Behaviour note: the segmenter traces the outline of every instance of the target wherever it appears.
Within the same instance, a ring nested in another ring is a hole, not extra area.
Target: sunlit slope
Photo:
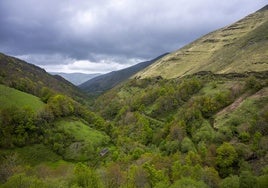
[[[223,28],[208,34],[188,45],[162,58],[147,68],[135,75],[136,78],[140,78],[160,76],[167,78],[171,78],[180,77],[202,71],[211,71],[215,73],[225,73],[236,72],[241,73],[249,71],[268,71],[268,10],[267,6],[262,9],[229,26]]]
[[[0,109],[14,106],[19,107],[28,107],[35,111],[37,111],[41,109],[45,104],[37,97],[27,93],[11,88],[8,87],[0,84]]]

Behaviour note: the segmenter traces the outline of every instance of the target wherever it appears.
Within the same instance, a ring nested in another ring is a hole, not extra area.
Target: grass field
[[[96,130],[89,127],[89,126],[78,120],[61,120],[57,122],[56,125],[63,129],[65,132],[69,132],[70,133],[74,136],[77,141],[89,142],[96,146],[103,144],[103,143],[108,141],[108,137],[102,133]]]
[[[71,145],[67,148],[65,150],[64,158],[68,160],[75,160],[84,161],[89,159],[97,155],[98,155],[98,148],[100,149],[106,145],[107,145],[109,141],[109,137],[103,133],[93,129],[79,120],[75,120],[67,119],[69,120],[64,119],[66,120],[61,120],[57,122],[56,121],[56,126],[60,129],[69,134],[73,136],[74,136],[74,140]]]
[[[2,85],[0,85],[0,109],[12,106],[21,107],[29,107],[36,111],[40,110],[44,105],[44,103],[37,97],[15,89]]]

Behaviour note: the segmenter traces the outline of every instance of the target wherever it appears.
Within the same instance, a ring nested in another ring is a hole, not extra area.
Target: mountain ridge
[[[161,58],[167,55],[169,53],[165,53],[152,60],[139,63],[133,66],[123,69],[98,76],[94,78],[79,85],[80,86],[78,87],[87,92],[98,93],[100,93],[110,89],[114,87],[125,80],[126,80],[132,76],[139,71],[150,65],[160,58]]]
[[[65,94],[72,97],[79,98],[84,98],[87,96],[83,93],[76,87],[71,83],[62,77],[57,75],[52,76],[43,69],[35,65],[11,56],[6,55],[0,52],[0,83],[5,85],[40,97],[42,93],[42,89],[47,88],[52,91]]]
[[[211,71],[215,73],[243,72],[250,71],[261,71],[268,70],[268,61],[267,63],[268,55],[268,38],[266,33],[268,33],[268,16],[267,6],[254,13],[249,15],[235,23],[209,33],[176,51],[173,52],[157,61],[153,64],[133,76],[139,78],[143,78],[161,76],[165,78],[172,78],[181,77],[201,71]]]

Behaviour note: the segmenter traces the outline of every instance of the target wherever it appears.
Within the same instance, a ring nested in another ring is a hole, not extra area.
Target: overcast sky
[[[174,51],[205,34],[214,30],[228,25],[261,8],[267,4],[267,0],[225,0],[221,1],[213,0],[0,0],[0,52],[15,56],[42,67],[48,71],[61,72],[103,73],[124,68],[139,62],[152,59],[166,52]]]

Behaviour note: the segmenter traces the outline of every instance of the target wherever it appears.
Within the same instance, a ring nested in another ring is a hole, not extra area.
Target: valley
[[[129,188],[175,188],[180,187],[207,188],[252,187],[263,188],[268,187],[268,22],[268,6],[231,25],[208,34],[176,51],[127,69],[96,77],[83,84],[78,88],[60,76],[51,75],[41,68],[5,54],[0,54],[0,187],[29,187],[48,188],[52,187]]]

